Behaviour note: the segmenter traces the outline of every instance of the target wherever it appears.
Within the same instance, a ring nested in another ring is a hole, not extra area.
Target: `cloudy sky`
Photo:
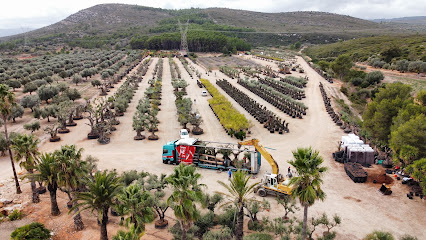
[[[200,0],[13,0],[2,2],[0,13],[0,29],[23,28],[39,28],[57,22],[78,11],[102,3],[122,3],[171,9],[175,9],[195,7],[205,8],[208,7],[222,7],[266,12],[311,11],[324,11],[353,16],[366,19],[389,18],[412,16],[421,16],[426,15],[426,0],[260,0],[216,0],[212,1]]]

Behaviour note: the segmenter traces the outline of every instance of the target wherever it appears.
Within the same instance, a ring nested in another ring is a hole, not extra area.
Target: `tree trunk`
[[[187,231],[183,221],[181,221],[182,236],[182,240],[186,240],[187,238]]]
[[[57,187],[56,183],[52,184],[48,184],[48,189],[50,194],[51,206],[51,214],[52,216],[56,216],[60,215],[60,211],[57,203],[57,199],[56,195]]]
[[[108,216],[108,212],[109,208],[105,208],[103,211],[101,223],[101,231],[100,240],[108,240],[107,231]]]
[[[31,179],[31,183],[32,197],[32,202],[35,203],[39,203],[40,201],[39,195],[37,190],[36,188],[36,184],[34,179]],[[27,171],[31,174],[33,173],[33,170],[31,169]]]
[[[79,212],[79,208],[77,206],[74,210],[74,218],[73,216],[74,221],[74,225],[76,230],[79,231],[84,229],[84,224],[82,220],[81,216]],[[73,206],[77,204],[77,202],[73,202]]]
[[[304,216],[303,223],[302,236],[302,240],[305,240],[306,238],[307,221],[308,217],[308,205],[305,205],[304,208]]]
[[[237,218],[236,235],[236,240],[241,240],[243,239],[243,235],[244,217],[244,209],[242,204],[239,210]]]
[[[16,193],[18,194],[22,193],[19,182],[17,176],[14,162],[12,152],[10,146],[10,142],[7,130],[7,118],[4,118],[3,117],[6,142],[9,153],[11,163],[14,176],[15,183],[16,187]]]

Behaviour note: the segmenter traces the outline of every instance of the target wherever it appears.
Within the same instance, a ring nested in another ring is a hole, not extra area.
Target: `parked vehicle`
[[[199,167],[226,171],[230,169],[233,171],[240,169],[248,171],[249,173],[256,174],[259,172],[261,165],[261,154],[256,150],[254,146],[244,146],[232,143],[214,142],[205,141],[194,138],[181,138],[181,139],[168,142],[163,146],[162,160],[164,164],[178,164],[182,163],[187,164],[193,164]]]

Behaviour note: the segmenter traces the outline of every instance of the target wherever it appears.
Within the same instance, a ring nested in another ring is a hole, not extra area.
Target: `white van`
[[[183,139],[189,138],[189,134],[187,130],[188,129],[181,129],[180,132],[180,138]]]
[[[202,91],[202,96],[207,96],[207,91],[205,90]]]

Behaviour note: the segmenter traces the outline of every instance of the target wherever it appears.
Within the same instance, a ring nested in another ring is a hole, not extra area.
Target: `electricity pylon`
[[[180,52],[181,56],[187,56],[188,52],[188,50],[187,37],[186,37],[189,25],[189,18],[187,21],[184,29],[179,19],[178,20],[179,27],[181,34],[181,45]]]

